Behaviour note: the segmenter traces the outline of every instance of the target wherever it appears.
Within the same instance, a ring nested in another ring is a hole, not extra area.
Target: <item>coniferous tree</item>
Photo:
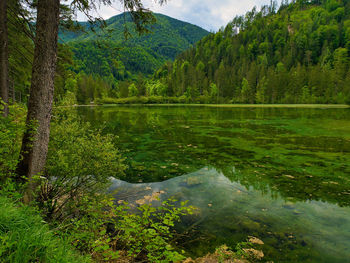
[[[3,115],[6,117],[8,114],[9,92],[9,83],[8,79],[9,67],[9,63],[8,56],[9,58],[8,47],[8,39],[7,16],[7,0],[1,0],[0,5],[0,97],[4,104]]]

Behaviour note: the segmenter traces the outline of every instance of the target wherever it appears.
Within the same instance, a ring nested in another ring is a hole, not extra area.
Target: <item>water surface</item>
[[[182,227],[192,232],[179,241],[181,245],[194,255],[201,255],[223,243],[232,246],[239,241],[243,241],[250,235],[257,236],[265,242],[263,249],[267,260],[278,262],[350,262],[350,109],[324,108],[244,108],[169,106],[109,106],[111,107],[77,108],[78,113],[95,126],[103,128],[104,132],[117,134],[119,138],[116,143],[126,157],[129,167],[122,181],[115,182],[115,186],[121,186],[120,194],[129,193],[131,189],[139,189],[133,194],[126,197],[135,200],[149,191],[165,191],[164,197],[174,196],[182,200],[189,200],[191,204],[199,207],[198,218],[185,220]]]

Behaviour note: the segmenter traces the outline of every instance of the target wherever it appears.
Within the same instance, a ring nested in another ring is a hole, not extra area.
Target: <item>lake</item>
[[[153,191],[164,191],[163,198],[174,196],[179,200],[189,200],[189,204],[199,207],[196,215],[185,219],[180,227],[185,235],[178,241],[178,246],[185,249],[193,256],[201,256],[223,243],[234,247],[237,242],[245,241],[248,236],[256,236],[265,242],[262,248],[265,254],[265,259],[277,262],[350,262],[350,108],[310,107],[306,108],[264,107],[241,107],[171,106],[136,106],[77,107],[78,115],[96,127],[102,128],[104,132],[118,135],[117,145],[125,157],[129,167],[123,177],[115,181],[113,187],[119,189],[119,194],[129,201],[133,201]]]

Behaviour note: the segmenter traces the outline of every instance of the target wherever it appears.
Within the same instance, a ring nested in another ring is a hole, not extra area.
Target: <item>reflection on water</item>
[[[201,218],[206,218],[196,223],[188,219],[187,225],[195,224],[197,232],[191,234],[191,239],[180,241],[196,255],[223,242],[229,244],[244,240],[249,235],[255,235],[265,240],[266,245],[265,250],[267,257],[276,261],[286,260],[290,262],[346,262],[350,257],[350,211],[350,109],[238,108],[192,107],[132,107],[122,106],[115,107],[79,108],[78,113],[95,126],[103,128],[105,132],[118,134],[119,138],[116,143],[126,157],[129,167],[123,180],[132,183],[142,183],[161,182],[152,184],[152,188],[168,188],[167,194],[175,194],[182,199],[188,199],[201,209]],[[119,183],[128,189],[141,189],[144,185],[135,186],[125,183]],[[203,167],[211,167],[207,172]],[[186,178],[192,178],[189,183]]]
[[[350,208],[318,201],[299,202],[287,201],[277,196],[272,196],[244,186],[238,182],[233,182],[221,173],[213,169],[204,168],[199,171],[165,181],[154,183],[133,184],[117,180],[112,185],[111,190],[117,190],[116,199],[126,201],[137,206],[137,201],[156,192],[165,192],[160,195],[161,201],[173,196],[180,201],[189,200],[190,204],[199,208],[197,216],[186,219],[181,227],[184,230],[191,226],[191,232],[186,234],[192,238],[183,238],[180,243],[184,248],[196,255],[204,254],[208,249],[213,249],[221,243],[232,245],[246,238],[247,234],[257,236],[265,242],[263,249],[267,258],[273,259],[277,262],[284,260],[291,262],[344,262],[350,258]]]

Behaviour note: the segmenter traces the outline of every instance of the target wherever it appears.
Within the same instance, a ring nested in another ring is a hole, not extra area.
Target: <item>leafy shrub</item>
[[[16,168],[19,159],[20,143],[24,128],[25,109],[18,105],[14,105],[9,107],[9,114],[7,118],[3,117],[0,109],[0,169],[0,187],[3,186],[5,181],[12,177]]]
[[[129,97],[127,98],[109,98],[97,99],[96,102],[98,104],[144,104],[148,103],[148,98],[146,97]]]
[[[350,105],[350,91],[345,101],[346,104],[349,105]]]
[[[170,243],[172,238],[174,237],[174,233],[172,230],[176,221],[180,221],[181,215],[191,214],[194,208],[185,206],[187,204],[183,202],[180,207],[176,207],[175,204],[176,200],[170,199],[161,203],[160,207],[154,207],[150,204],[144,204],[138,207],[140,214],[130,213],[128,205],[116,207],[114,212],[117,216],[117,220],[116,227],[121,234],[117,237],[127,249],[130,256],[137,259],[142,259],[142,257],[146,257],[149,262],[177,262],[184,258],[183,256],[174,250]]]
[[[19,206],[6,197],[0,196],[0,261],[3,262],[19,263],[34,262],[45,262],[76,263],[90,262],[89,257],[79,255],[68,243],[67,241],[54,235],[48,226],[34,210],[27,206]]]
[[[107,189],[111,177],[118,177],[123,174],[125,167],[123,163],[123,159],[114,144],[115,136],[111,135],[102,135],[99,130],[93,130],[89,123],[85,123],[81,121],[71,113],[66,112],[55,115],[52,121],[50,142],[45,174],[46,182],[42,185],[39,200],[40,207],[47,216],[47,218],[60,217],[66,217],[74,214],[74,210],[84,195],[94,195]]]
[[[175,207],[174,200],[165,201],[158,207],[154,207],[150,204],[144,204],[138,207],[136,211],[131,209],[131,205],[125,203],[116,205],[111,197],[105,196],[98,199],[86,197],[84,205],[80,207],[82,212],[79,217],[74,218],[65,231],[71,239],[73,244],[81,251],[92,254],[95,259],[108,261],[122,257],[132,260],[154,262],[177,262],[184,258],[181,254],[176,251],[170,243],[174,235],[172,228],[182,215],[192,213],[193,208],[186,206],[186,203],[181,203],[181,207]]]
[[[96,103],[101,105],[102,104],[176,104],[180,103],[182,104],[187,103],[187,99],[186,96],[174,97],[151,96],[148,97],[141,96],[141,97],[116,98],[105,98],[96,100]],[[194,103],[198,103],[200,101],[195,99]]]

